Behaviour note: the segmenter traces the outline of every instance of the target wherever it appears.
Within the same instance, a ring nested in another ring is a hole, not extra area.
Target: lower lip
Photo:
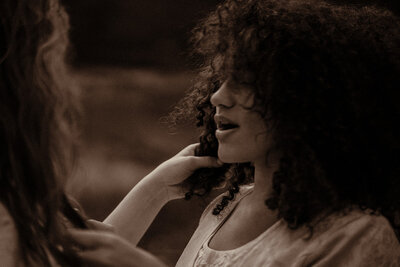
[[[234,128],[232,129],[224,130],[220,130],[218,128],[215,132],[215,135],[218,140],[221,141],[224,139],[225,139],[230,135],[234,133],[234,132],[238,130],[238,128]]]

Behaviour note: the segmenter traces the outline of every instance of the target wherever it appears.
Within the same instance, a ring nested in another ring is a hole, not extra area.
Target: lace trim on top
[[[193,266],[213,266],[217,267],[234,265],[244,257],[248,252],[252,250],[257,246],[260,241],[262,241],[267,234],[277,228],[281,221],[278,221],[254,239],[243,245],[239,247],[229,250],[225,250],[221,251],[215,250],[209,247],[209,243],[212,238],[216,233],[222,226],[229,217],[229,215],[240,201],[253,190],[250,190],[243,195],[239,201],[232,202],[227,205],[221,213],[222,214],[217,215],[217,219],[220,221],[218,226],[206,240],[200,249]]]

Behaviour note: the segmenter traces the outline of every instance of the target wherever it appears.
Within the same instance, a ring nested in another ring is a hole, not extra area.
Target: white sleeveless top
[[[211,248],[208,245],[213,237],[220,227],[217,228],[209,237],[203,245],[199,251],[196,259],[193,266],[215,266],[215,267],[231,265],[238,266],[244,266],[244,262],[247,254],[251,251],[256,250],[260,245],[265,237],[270,231],[274,231],[274,228],[280,224],[276,223],[273,225],[253,240],[240,247],[230,250],[218,251]]]
[[[382,216],[372,215],[356,209],[345,214],[334,214],[327,217],[314,228],[313,235],[309,239],[309,231],[305,226],[291,231],[283,220],[279,220],[256,238],[244,245],[234,249],[225,251],[217,251],[208,247],[209,242],[228,217],[240,200],[252,191],[253,186],[242,186],[236,197],[223,211],[221,215],[216,216],[211,213],[215,206],[221,201],[223,194],[210,203],[204,212],[200,220],[199,225],[177,263],[177,267],[204,266],[217,266],[221,267],[230,266],[250,266],[255,267],[268,266],[272,267],[329,266],[349,266],[353,267],[400,266],[400,245],[392,228],[386,219]]]

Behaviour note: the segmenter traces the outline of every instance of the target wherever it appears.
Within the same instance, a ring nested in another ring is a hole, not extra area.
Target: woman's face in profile
[[[216,114],[214,118],[217,128],[215,135],[219,142],[218,155],[219,159],[226,163],[237,163],[250,162],[254,163],[260,161],[265,162],[266,152],[268,150],[270,139],[265,123],[260,114],[256,112],[252,109],[254,102],[254,93],[250,87],[237,84],[230,80],[224,82],[220,88],[212,95],[211,100],[212,105],[216,107]]]

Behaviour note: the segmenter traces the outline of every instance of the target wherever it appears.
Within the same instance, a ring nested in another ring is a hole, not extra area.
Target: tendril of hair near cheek
[[[223,3],[194,29],[192,41],[194,58],[202,63],[199,69],[199,77],[193,88],[170,116],[177,118],[194,114],[202,131],[197,155],[217,156],[218,143],[215,137],[214,110],[210,102],[210,96],[228,78],[250,86],[255,92],[255,109],[264,117],[267,127],[273,127],[273,146],[281,155],[279,168],[273,176],[273,193],[266,201],[267,207],[278,211],[278,217],[283,219],[293,229],[305,225],[312,229],[314,220],[324,211],[333,212],[356,206],[386,216],[398,236],[400,227],[399,213],[400,207],[400,163],[398,157],[391,156],[400,154],[400,131],[395,122],[400,121],[400,91],[396,88],[400,83],[399,18],[387,10],[372,6],[337,5],[321,1],[281,0],[228,0]],[[250,164],[226,164],[220,168],[199,170],[187,180],[188,198],[194,194],[204,195],[227,179],[232,188],[251,181],[253,174]]]

